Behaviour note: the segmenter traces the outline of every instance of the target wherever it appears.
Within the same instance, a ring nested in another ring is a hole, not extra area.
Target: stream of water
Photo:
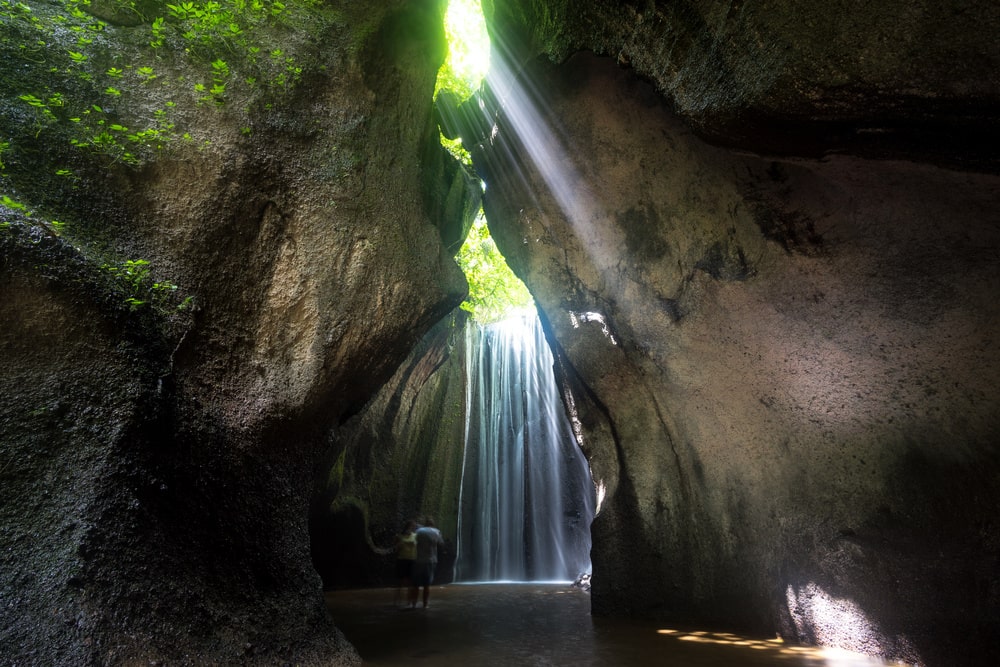
[[[566,415],[553,372],[553,359],[537,315],[519,317],[484,327],[471,325],[467,331],[467,416],[456,575],[457,581],[569,581],[590,570],[590,528],[595,506],[594,489],[587,462],[578,446]]]

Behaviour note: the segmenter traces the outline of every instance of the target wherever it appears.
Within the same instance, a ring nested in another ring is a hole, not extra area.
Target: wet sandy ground
[[[468,585],[455,584],[432,588],[429,609],[402,610],[394,604],[394,589],[374,589],[328,592],[326,600],[336,623],[355,646],[367,666],[433,665],[438,666],[597,666],[668,665],[672,667],[772,666],[795,667],[871,667],[887,663],[844,652],[788,645],[776,639],[743,637],[721,632],[672,628],[650,623],[590,617],[589,593],[565,584],[500,584]]]

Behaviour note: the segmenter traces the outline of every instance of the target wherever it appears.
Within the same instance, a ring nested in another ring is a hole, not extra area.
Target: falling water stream
[[[464,463],[460,499],[459,539],[455,578],[459,581],[569,581],[590,570],[590,525],[594,512],[594,489],[586,459],[578,447],[563,406],[553,372],[553,359],[537,315],[531,314],[484,327],[469,325],[466,338],[467,404]]]

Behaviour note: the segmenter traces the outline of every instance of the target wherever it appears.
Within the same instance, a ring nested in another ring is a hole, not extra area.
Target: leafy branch
[[[124,302],[132,311],[147,306],[152,306],[165,311],[170,308],[171,296],[178,289],[177,285],[167,281],[154,281],[151,276],[150,265],[149,261],[144,259],[127,260],[119,265],[104,264],[100,267],[119,280],[124,289],[126,296]],[[173,307],[177,310],[186,310],[190,305],[193,298],[187,297],[184,301]]]
[[[533,298],[525,286],[511,270],[491,237],[484,217],[480,215],[475,222],[465,242],[455,258],[465,274],[469,285],[469,295],[460,307],[472,315],[473,319],[483,324],[504,320],[520,310],[534,307]]]

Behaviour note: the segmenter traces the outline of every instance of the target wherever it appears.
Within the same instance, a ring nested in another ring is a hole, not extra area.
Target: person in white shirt
[[[420,527],[416,531],[417,552],[413,567],[412,584],[410,592],[410,606],[415,608],[417,600],[419,588],[423,586],[423,608],[427,609],[429,597],[429,587],[433,583],[434,573],[437,563],[437,548],[445,543],[440,531],[435,527],[432,517],[425,517]]]

